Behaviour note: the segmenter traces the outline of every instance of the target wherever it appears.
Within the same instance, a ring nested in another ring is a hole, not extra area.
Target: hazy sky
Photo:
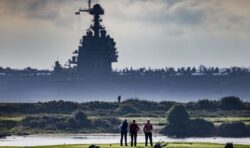
[[[135,67],[147,67],[156,68],[174,66],[174,67],[203,65],[224,67],[231,66],[241,66],[250,67],[250,0],[99,0],[105,9],[104,24],[109,34],[115,39],[119,53],[118,63],[113,65],[114,68]],[[55,60],[59,60],[63,65],[72,56],[72,52],[78,47],[78,34],[83,35],[91,23],[91,19],[88,14],[81,15],[79,19],[80,30],[79,34],[77,29],[78,19],[73,13],[81,7],[87,7],[87,0],[0,0],[0,66],[18,68],[24,68],[28,66],[41,69],[44,68],[52,68]]]

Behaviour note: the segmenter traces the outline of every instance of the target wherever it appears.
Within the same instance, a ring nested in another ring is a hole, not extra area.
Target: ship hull
[[[0,79],[0,100],[3,102],[30,102],[65,99],[63,100],[81,101],[100,100],[115,101],[116,97],[120,95],[126,98],[135,98],[155,100],[187,101],[208,98],[216,99],[225,96],[238,96],[247,101],[250,95],[249,89],[250,87],[250,76],[177,76],[155,77],[150,77],[142,76],[138,77],[124,76],[118,76],[110,78],[81,79],[79,78],[55,78],[51,76],[47,76],[45,77],[27,77],[17,78],[9,77]]]

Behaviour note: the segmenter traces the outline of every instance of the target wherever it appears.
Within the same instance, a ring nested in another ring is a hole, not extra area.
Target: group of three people
[[[127,134],[129,129],[129,133],[131,137],[131,147],[137,145],[137,134],[140,129],[138,124],[137,124],[135,120],[133,120],[133,121],[129,126],[128,123],[127,119],[126,119],[122,122],[121,127],[121,136],[120,145],[123,146],[123,138],[125,142],[125,146],[127,146]],[[152,135],[153,126],[152,125],[150,122],[150,120],[148,120],[146,124],[144,126],[143,131],[145,135],[145,146],[149,145],[148,144],[148,138],[150,141],[150,145],[153,146]]]

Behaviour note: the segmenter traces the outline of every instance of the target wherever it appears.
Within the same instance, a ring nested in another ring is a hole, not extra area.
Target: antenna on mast
[[[88,7],[90,11],[91,8],[91,0],[88,0]]]
[[[91,7],[91,2],[93,1],[89,0],[88,1],[88,9],[79,9],[79,11],[75,12],[76,15],[80,15],[80,12],[90,12],[92,8]]]

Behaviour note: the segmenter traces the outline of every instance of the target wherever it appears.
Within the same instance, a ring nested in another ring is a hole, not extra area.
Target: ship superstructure
[[[79,15],[81,11],[82,12],[86,12],[93,16],[93,23],[87,31],[80,41],[80,45],[78,49],[73,52],[75,54],[69,62],[71,64],[76,65],[77,69],[77,73],[81,76],[105,75],[111,74],[112,70],[112,64],[113,62],[117,62],[118,54],[116,47],[115,48],[116,43],[115,43],[113,38],[110,37],[107,33],[105,29],[106,28],[101,25],[102,20],[100,15],[104,15],[104,9],[99,4],[95,4],[92,9],[91,5],[91,1],[89,0],[89,8],[87,9],[81,9],[75,14]]]
[[[102,99],[115,98],[121,95],[124,97],[136,97],[146,99],[173,99],[186,100],[206,98],[218,98],[229,95],[235,95],[244,98],[250,98],[250,70],[247,68],[233,67],[229,68],[207,67],[201,65],[199,69],[194,67],[182,67],[177,69],[170,67],[159,69],[141,68],[139,69],[127,68],[120,70],[112,70],[112,63],[117,62],[118,58],[118,54],[115,41],[110,36],[102,25],[102,21],[101,16],[104,15],[104,10],[101,5],[97,4],[91,7],[91,0],[89,0],[89,5],[87,9],[80,9],[74,14],[78,15],[83,11],[93,16],[92,24],[81,39],[78,49],[73,52],[73,57],[69,59],[67,66],[63,66],[56,60],[53,70],[39,70],[28,67],[24,69],[18,69],[4,68],[0,67],[0,101],[26,101],[60,99],[65,99],[77,101],[96,99]]]

